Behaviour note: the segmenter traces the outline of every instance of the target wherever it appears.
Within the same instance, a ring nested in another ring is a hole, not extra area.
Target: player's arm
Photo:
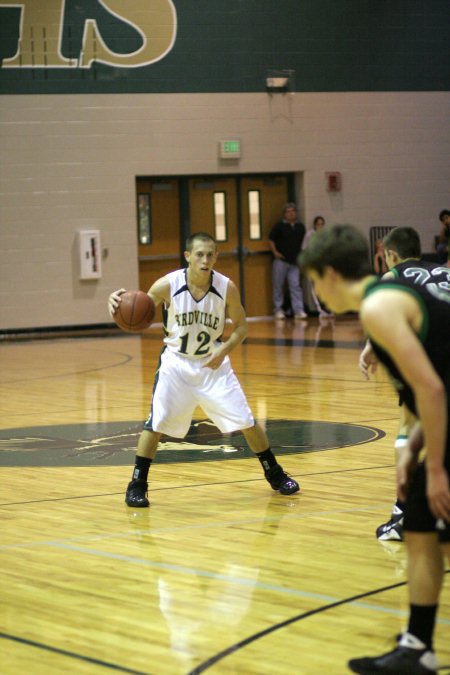
[[[221,343],[214,351],[211,358],[205,365],[205,367],[216,369],[220,366],[226,356],[245,339],[248,329],[246,317],[244,309],[241,303],[240,295],[238,290],[234,283],[230,281],[228,284],[226,302],[226,317],[230,319],[232,323],[232,331],[227,340]]]
[[[276,223],[271,229],[269,234],[268,243],[271,251],[274,257],[278,259],[284,260],[284,256],[279,252],[276,246],[275,240],[276,240],[279,227],[279,223]]]
[[[439,236],[439,243],[447,243],[448,239],[447,227],[445,223],[443,223],[441,227],[440,233]]]
[[[163,302],[169,307],[170,301],[170,283],[166,276],[164,276],[155,281],[148,291],[147,294],[151,297],[155,304],[156,307]]]
[[[163,301],[169,304],[170,300],[170,283],[166,277],[160,277],[151,287],[148,292],[148,294],[154,302],[155,306],[158,306]],[[108,309],[111,317],[113,317],[121,301],[122,294],[126,292],[126,289],[122,288],[111,293],[108,299]]]
[[[277,249],[274,241],[270,239],[268,241],[271,251],[275,258],[284,260],[284,257]]]
[[[374,375],[377,369],[378,360],[369,339],[368,339],[365,346],[360,355],[359,360],[359,368],[365,379],[369,380],[370,374]],[[395,277],[391,270],[387,272],[382,275],[382,280],[393,280]]]
[[[244,309],[242,305],[239,292],[234,283],[230,281],[228,285],[226,303],[226,316],[231,320],[233,328],[228,340],[224,343],[227,347],[227,353],[228,353],[243,341],[247,335],[248,331],[248,325]]]
[[[368,339],[364,348],[360,354],[359,361],[359,368],[365,379],[369,381],[369,375],[375,373],[378,365],[378,360],[371,344],[370,339]]]
[[[427,495],[431,509],[436,517],[450,518],[450,493],[447,473],[444,468],[444,459],[447,430],[447,402],[444,384],[434,369],[416,333],[420,327],[418,323],[422,314],[420,306],[415,298],[403,291],[380,290],[367,298],[363,303],[360,315],[367,332],[391,357],[407,382],[413,389],[427,449],[426,467],[427,471]]]

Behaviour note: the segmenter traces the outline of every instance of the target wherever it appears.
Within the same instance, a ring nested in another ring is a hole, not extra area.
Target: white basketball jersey
[[[166,277],[170,283],[170,307],[164,308],[163,315],[166,336],[164,342],[170,350],[191,359],[199,359],[208,356],[217,343],[223,332],[226,318],[226,297],[229,278],[215,271],[212,272],[210,288],[201,300],[195,300],[188,289],[186,269],[182,269],[169,273]]]

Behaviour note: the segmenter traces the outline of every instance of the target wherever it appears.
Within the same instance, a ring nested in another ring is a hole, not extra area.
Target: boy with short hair
[[[435,675],[438,669],[433,648],[433,635],[444,570],[443,555],[450,557],[450,435],[448,427],[450,391],[450,279],[436,278],[436,283],[417,287],[407,281],[380,281],[370,273],[368,240],[352,225],[335,225],[318,231],[307,250],[299,256],[302,269],[314,283],[317,294],[333,312],[359,311],[361,321],[379,360],[386,366],[397,389],[402,392],[404,402],[419,421],[411,435],[408,446],[403,449],[397,468],[397,483],[399,494],[406,501],[404,527],[409,566],[408,571],[410,607],[408,629],[400,638],[397,648],[381,656],[352,659],[348,664],[351,670],[362,675],[377,673],[404,675]],[[426,444],[426,460],[418,464],[418,454]]]

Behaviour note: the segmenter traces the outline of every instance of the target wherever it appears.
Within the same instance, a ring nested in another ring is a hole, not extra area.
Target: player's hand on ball
[[[113,318],[121,301],[121,295],[126,292],[126,289],[122,288],[118,290],[111,293],[108,299],[108,309],[109,313]]]

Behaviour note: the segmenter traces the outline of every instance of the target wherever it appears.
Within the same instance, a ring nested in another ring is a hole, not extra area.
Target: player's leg
[[[299,485],[295,480],[286,474],[278,463],[270,447],[269,439],[260,425],[255,422],[242,388],[227,358],[218,370],[206,372],[203,386],[199,391],[198,403],[210,418],[223,433],[231,433],[238,430],[242,432],[250,448],[258,458],[263,468],[265,476],[273,489],[278,491],[282,494],[291,494],[299,490]]]
[[[195,405],[194,400],[190,393],[185,373],[179,370],[190,366],[185,361],[168,350],[162,353],[154,384],[151,408],[149,416],[144,425],[144,429],[139,438],[132,479],[128,485],[125,500],[128,506],[137,507],[149,507],[149,501],[147,497],[148,487],[148,475],[151,464],[156,454],[160,438],[162,433],[182,439],[188,431]]]
[[[148,475],[151,464],[156,454],[161,434],[144,428],[139,438],[132,479],[128,484],[125,499],[126,505],[134,507],[141,508],[149,506],[149,501],[147,497],[148,487]]]
[[[408,629],[401,637],[395,649],[378,657],[367,657],[350,660],[349,666],[352,671],[363,675],[373,673],[395,673],[407,675],[432,675],[437,673],[437,662],[433,647],[433,637],[439,597],[442,585],[444,567],[443,554],[436,532],[408,532],[405,537],[408,554],[408,573],[410,609]]]
[[[407,631],[401,637],[395,650],[377,657],[368,657],[350,660],[349,666],[352,671],[363,675],[367,673],[395,673],[409,675],[432,675],[437,673],[437,665],[433,647],[433,635],[443,577],[443,547],[449,556],[450,524],[437,520],[430,511],[426,494],[426,472],[424,464],[420,464],[415,471],[405,506],[405,526],[408,561],[408,575],[410,606],[410,611]]]
[[[300,488],[298,483],[282,469],[271,449],[269,440],[266,434],[259,424],[255,422],[254,426],[241,430],[250,448],[258,458],[263,468],[265,477],[273,489],[285,495],[292,494],[299,491]]]
[[[398,497],[393,507],[389,521],[382,524],[377,528],[376,533],[378,540],[383,541],[403,541],[404,502]],[[400,416],[398,432],[394,445],[396,463],[398,463],[402,449],[407,445],[410,433],[417,420],[415,416],[409,411],[400,398],[399,404],[400,406]]]

